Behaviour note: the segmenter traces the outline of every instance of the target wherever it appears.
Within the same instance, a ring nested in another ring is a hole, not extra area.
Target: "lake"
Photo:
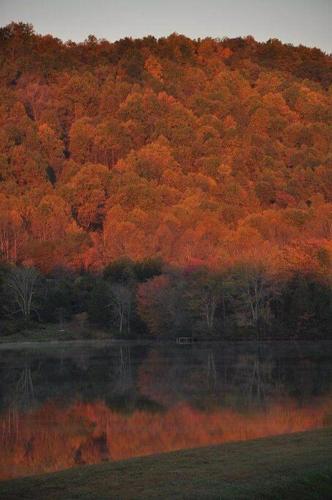
[[[93,342],[0,346],[0,479],[9,478],[58,470],[76,466],[201,446],[323,427],[332,423],[332,342],[211,342],[180,345],[169,342]]]

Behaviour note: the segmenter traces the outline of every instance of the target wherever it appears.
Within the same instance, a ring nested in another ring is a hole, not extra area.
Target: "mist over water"
[[[113,343],[97,344],[83,343],[78,347],[38,347],[22,349],[0,349],[0,479],[52,471],[85,464],[116,460],[162,452],[311,429],[328,425],[332,419],[332,342],[311,342],[221,343],[213,342],[185,346],[172,343]]]

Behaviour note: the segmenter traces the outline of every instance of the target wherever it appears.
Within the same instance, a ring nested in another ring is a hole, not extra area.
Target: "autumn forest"
[[[64,42],[54,37],[37,35],[30,24],[14,23],[0,29],[0,278],[1,288],[0,319],[3,333],[9,335],[27,321],[37,324],[68,323],[76,318],[120,335],[210,335],[239,338],[261,335],[280,337],[327,337],[332,331],[332,59],[318,49],[283,44],[276,38],[262,44],[251,38],[192,40],[176,33],[164,38],[123,39],[113,43],[90,36],[84,43]]]

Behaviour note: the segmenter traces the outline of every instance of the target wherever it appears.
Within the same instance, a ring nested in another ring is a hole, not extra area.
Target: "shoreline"
[[[175,339],[123,339],[111,338],[109,339],[86,339],[54,340],[47,339],[43,340],[27,340],[25,341],[19,340],[11,342],[4,342],[0,340],[0,350],[10,350],[22,348],[48,347],[58,347],[65,346],[70,347],[83,346],[92,346],[101,347],[111,345],[120,345],[122,344],[134,346],[152,345],[178,345]],[[234,345],[262,345],[266,346],[270,345],[292,345],[296,344],[307,345],[319,343],[320,344],[332,345],[332,340],[328,339],[264,339],[260,340],[248,339],[238,339],[234,340],[222,339],[202,339],[188,344],[180,345],[181,347],[194,346],[201,346],[214,344],[231,346]]]

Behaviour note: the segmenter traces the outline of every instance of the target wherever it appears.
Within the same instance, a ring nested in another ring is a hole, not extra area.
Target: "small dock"
[[[188,344],[192,344],[194,341],[195,340],[191,337],[177,337],[176,339],[176,343],[179,344],[183,344],[181,345]]]

